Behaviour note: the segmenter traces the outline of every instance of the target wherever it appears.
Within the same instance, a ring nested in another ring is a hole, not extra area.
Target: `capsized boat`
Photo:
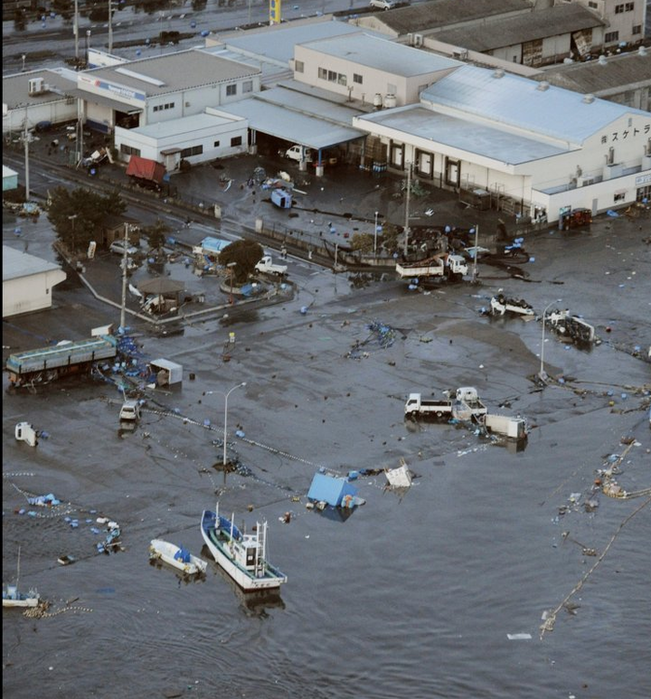
[[[267,522],[257,523],[255,534],[244,534],[234,525],[233,518],[229,519],[220,515],[218,502],[215,511],[203,510],[201,524],[201,532],[207,546],[215,560],[230,577],[245,591],[277,588],[283,583],[287,582],[287,576],[269,563],[266,559]]]
[[[207,563],[201,559],[191,554],[187,549],[159,539],[155,539],[150,542],[149,553],[150,551],[150,559],[158,559],[180,570],[188,575],[193,575],[199,573],[205,573],[207,567]]]

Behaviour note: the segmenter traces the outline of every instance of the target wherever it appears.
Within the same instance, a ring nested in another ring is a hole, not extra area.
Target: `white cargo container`
[[[493,414],[486,414],[484,424],[489,432],[505,436],[511,439],[520,440],[525,439],[527,435],[526,423],[525,419]]]

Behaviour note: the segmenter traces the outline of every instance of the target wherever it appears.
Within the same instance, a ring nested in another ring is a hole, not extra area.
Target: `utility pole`
[[[128,261],[127,253],[129,245],[128,235],[129,229],[129,224],[125,221],[124,228],[124,246],[122,264],[122,293],[121,304],[120,327],[125,328],[127,281],[127,259]]]
[[[73,27],[75,47],[75,69],[78,70],[79,68],[79,35],[78,4],[78,0],[74,0],[74,22]]]
[[[408,251],[409,223],[410,200],[411,180],[411,171],[412,167],[411,162],[407,162],[407,187],[405,209],[404,243],[404,255],[407,259]]]
[[[108,53],[111,54],[113,46],[113,37],[112,14],[112,10],[113,0],[108,0]]]
[[[26,189],[25,197],[26,201],[29,201],[30,195],[29,168],[29,141],[28,118],[28,108],[26,104],[25,109],[25,119],[23,141],[24,139],[25,159],[25,191]]]
[[[477,269],[478,247],[478,232],[479,226],[475,223],[475,240],[474,244],[475,248],[474,255],[473,264],[472,283],[475,284],[477,283]]]

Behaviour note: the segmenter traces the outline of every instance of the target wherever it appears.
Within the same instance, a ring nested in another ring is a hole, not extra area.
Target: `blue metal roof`
[[[638,114],[647,117],[649,113],[600,99],[595,99],[588,103],[584,101],[585,95],[554,86],[542,87],[540,82],[498,71],[467,65],[454,71],[422,92],[421,99],[424,103],[430,103],[432,107],[445,106],[511,126],[571,143],[579,144],[615,120],[627,114]]]
[[[336,477],[323,473],[317,472],[314,477],[307,496],[309,500],[324,501],[334,507],[341,505],[343,498],[347,495],[355,496],[358,490],[344,478]]]

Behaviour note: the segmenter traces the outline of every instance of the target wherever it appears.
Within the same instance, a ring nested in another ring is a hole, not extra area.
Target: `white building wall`
[[[247,120],[239,120],[234,122],[160,138],[160,139],[131,130],[115,127],[115,145],[119,152],[122,144],[138,149],[142,157],[161,162],[165,161],[161,152],[176,148],[183,150],[191,147],[202,146],[203,150],[202,154],[181,156],[190,163],[195,164],[221,158],[228,157],[246,152],[248,124]],[[239,145],[231,145],[232,140],[237,138],[241,141]]]
[[[54,270],[21,278],[3,281],[3,318],[14,316],[20,314],[39,310],[51,307],[52,303],[52,287],[66,279],[66,274],[60,270]]]
[[[590,0],[574,0],[596,13],[608,22],[608,26],[604,29],[604,34],[618,32],[618,38],[605,45],[615,48],[619,42],[635,43],[641,41],[644,37],[646,13],[647,11],[646,0]],[[634,34],[633,31],[636,26],[641,28],[641,32]],[[630,5],[632,1],[633,10],[627,10],[625,5]],[[616,9],[621,6],[625,9],[619,13]],[[596,37],[594,37],[594,45],[596,45]]]
[[[48,121],[54,124],[58,124],[73,120],[77,118],[77,104],[75,99],[71,98],[67,99],[63,98],[58,100],[47,102],[30,104],[27,109],[27,121],[28,129],[33,129],[39,122]],[[25,108],[8,110],[6,115],[3,116],[3,133],[15,132],[24,129],[25,121]]]
[[[594,215],[635,202],[638,188],[651,185],[651,168],[643,172],[629,175],[612,180],[553,194],[547,194],[534,190],[532,196],[532,203],[546,209],[549,222],[559,220],[559,212],[565,207],[570,207],[571,209],[586,208],[592,211]]]

